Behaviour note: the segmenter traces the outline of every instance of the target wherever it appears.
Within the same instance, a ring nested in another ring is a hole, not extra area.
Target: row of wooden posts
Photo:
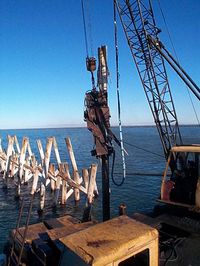
[[[47,138],[45,151],[44,151],[41,140],[37,140],[37,145],[40,157],[40,162],[37,161],[32,151],[28,137],[23,137],[21,148],[16,136],[7,136],[8,143],[7,150],[3,150],[0,138],[0,167],[5,188],[9,185],[11,180],[16,184],[16,196],[20,196],[21,192],[21,185],[28,183],[32,184],[30,194],[40,193],[40,210],[44,210],[45,200],[46,188],[49,186],[54,193],[54,203],[55,205],[59,203],[66,204],[68,198],[73,195],[76,202],[80,200],[80,192],[86,194],[88,203],[91,204],[93,200],[94,195],[98,194],[96,182],[97,164],[93,164],[88,168],[82,169],[82,176],[80,175],[75,158],[70,138],[66,138],[65,140],[72,167],[72,174],[70,174],[69,166],[67,162],[61,162],[58,146],[55,137],[51,137]],[[54,150],[56,162],[50,162],[52,150]]]

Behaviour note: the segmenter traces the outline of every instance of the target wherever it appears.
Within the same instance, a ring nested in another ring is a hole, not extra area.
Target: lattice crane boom
[[[178,121],[172,97],[165,65],[163,57],[156,47],[149,42],[149,35],[153,40],[158,40],[159,29],[156,26],[152,8],[150,0],[147,5],[146,0],[115,0],[115,4],[131,51],[137,69],[155,122],[162,144],[166,158],[167,158],[171,147],[178,144],[182,144],[181,136],[178,124]]]

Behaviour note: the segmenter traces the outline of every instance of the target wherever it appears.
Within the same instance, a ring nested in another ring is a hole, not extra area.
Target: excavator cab
[[[179,206],[186,207],[195,211],[199,212],[200,208],[200,145],[192,145],[188,146],[176,146],[171,148],[166,167],[162,178],[161,189],[161,195],[158,201]]]

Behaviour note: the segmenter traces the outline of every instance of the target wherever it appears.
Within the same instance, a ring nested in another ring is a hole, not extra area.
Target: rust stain
[[[113,241],[114,240],[95,240],[97,241],[93,241],[87,242],[87,246],[92,247],[96,247],[97,248],[101,246],[109,243]]]

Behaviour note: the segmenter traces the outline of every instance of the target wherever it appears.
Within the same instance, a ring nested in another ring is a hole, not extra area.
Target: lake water
[[[157,131],[155,127],[124,127],[123,131],[125,144],[125,147],[129,154],[126,158],[127,177],[122,187],[116,187],[110,180],[111,194],[111,217],[118,215],[118,207],[123,201],[127,206],[127,213],[130,214],[134,212],[148,212],[152,211],[156,199],[159,195],[161,176],[165,166],[165,161]],[[92,212],[93,219],[102,220],[101,197],[101,169],[100,162],[89,154],[93,147],[93,138],[90,132],[85,128],[60,128],[57,129],[1,130],[2,144],[3,148],[7,149],[7,143],[6,138],[8,134],[17,136],[20,144],[24,135],[29,138],[32,150],[39,160],[38,150],[37,149],[36,140],[40,138],[45,148],[46,139],[51,136],[55,136],[57,141],[62,162],[70,162],[64,139],[70,136],[80,174],[82,168],[88,168],[94,161],[99,164],[98,168],[97,183],[99,191],[99,197],[95,200]],[[0,180],[0,254],[3,250],[3,246],[7,240],[10,229],[15,228],[20,204],[20,200],[14,200],[15,190],[11,183],[6,191],[2,187],[2,180]],[[38,197],[36,194],[31,219],[31,223],[37,222],[48,218],[61,216],[69,214],[81,219],[86,199],[82,193],[79,205],[75,207],[73,197],[69,199],[66,206],[59,206],[56,208],[52,208],[52,196],[50,191],[48,191],[46,205],[44,211],[43,216],[39,217],[37,212],[38,206]],[[184,143],[188,144],[195,143],[200,143],[200,127],[196,126],[190,126],[186,127],[181,127],[181,132],[183,137]],[[119,183],[122,176],[122,164],[118,147],[116,147],[115,173],[114,176]],[[23,185],[22,193],[27,199],[29,196],[29,187]],[[118,136],[118,128],[113,128],[114,133]],[[51,162],[56,159],[52,157]],[[110,159],[110,164],[113,162]]]

